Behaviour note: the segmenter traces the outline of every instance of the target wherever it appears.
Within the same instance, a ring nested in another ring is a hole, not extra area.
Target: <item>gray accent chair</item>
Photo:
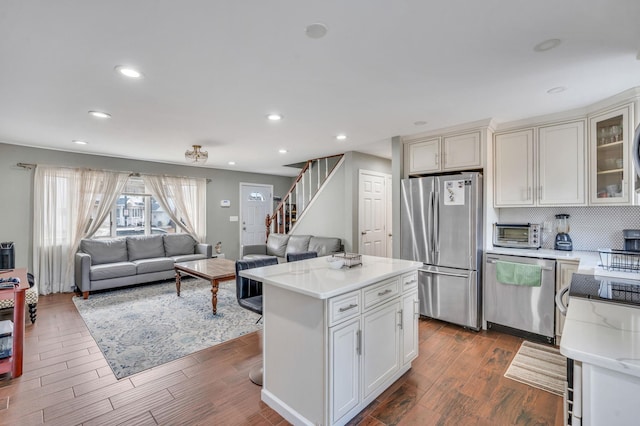
[[[343,251],[342,242],[340,238],[332,237],[322,237],[307,235],[292,235],[273,233],[268,235],[267,244],[250,245],[242,246],[241,259],[254,259],[272,257],[276,257],[279,262],[285,262],[287,254],[294,253],[299,253],[311,251],[315,251],[319,257]]]
[[[166,234],[164,235],[132,236],[104,239],[83,239],[75,256],[75,282],[76,286],[86,300],[91,291],[101,290],[168,279],[175,277],[174,264],[180,262],[212,258],[212,245],[199,243],[191,236],[187,234]]]

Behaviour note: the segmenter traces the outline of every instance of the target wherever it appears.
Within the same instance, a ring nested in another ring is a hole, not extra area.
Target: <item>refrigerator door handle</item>
[[[433,202],[434,209],[434,233],[433,231],[434,237],[434,262],[439,263],[439,256],[435,256],[440,253],[440,232],[439,228],[440,224],[440,220],[439,216],[440,214],[439,201],[440,203],[439,191],[434,191],[434,204]]]
[[[428,215],[429,221],[428,228],[429,226],[429,243],[430,247],[428,249],[430,253],[430,262],[435,264],[435,243],[434,236],[435,232],[434,221],[434,211],[435,207],[434,206],[435,194],[432,190],[430,193],[429,207],[429,211]]]
[[[437,275],[441,275],[455,277],[465,278],[469,278],[469,274],[459,274],[447,272],[437,271],[422,269],[418,269],[418,271],[423,272],[429,274]]]

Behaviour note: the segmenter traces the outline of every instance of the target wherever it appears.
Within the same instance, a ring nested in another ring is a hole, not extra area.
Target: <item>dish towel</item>
[[[540,265],[530,264],[514,263],[510,262],[496,261],[496,275],[498,281],[504,284],[517,285],[535,287],[540,287],[541,283],[541,275],[542,269]]]

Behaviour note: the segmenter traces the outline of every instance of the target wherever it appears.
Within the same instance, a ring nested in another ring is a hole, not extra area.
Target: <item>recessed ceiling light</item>
[[[425,121],[419,120],[421,121],[415,121],[413,124],[416,126],[423,126],[427,124],[427,122]]]
[[[283,117],[281,114],[273,113],[268,115],[267,114],[267,119],[271,121],[279,121],[283,119]]]
[[[104,112],[92,110],[87,112],[89,113],[89,114],[95,117],[105,119],[111,118],[111,115],[105,112]]]
[[[131,67],[123,66],[124,65],[120,65],[115,67],[115,70],[122,75],[126,76],[127,77],[136,79],[138,78],[142,78],[143,74],[139,71]]]
[[[347,136],[343,134],[340,134],[336,136],[336,139],[339,140],[346,140],[347,138]]]
[[[80,145],[87,145],[88,143],[88,142],[81,140],[73,140],[73,143]]]
[[[561,44],[561,40],[559,39],[550,39],[539,43],[535,46],[534,46],[533,50],[537,52],[542,52],[550,50],[556,47]]]
[[[560,86],[556,87],[555,87],[548,90],[547,91],[548,94],[555,94],[560,93],[566,90],[566,87]]]
[[[286,154],[288,151],[285,149],[280,149],[278,152],[282,154]]]
[[[314,39],[318,39],[324,37],[327,33],[328,29],[326,25],[322,23],[314,23],[307,26],[305,30],[306,35],[310,38]]]
[[[230,161],[229,160],[228,165],[232,165],[232,166],[236,164],[235,161]]]

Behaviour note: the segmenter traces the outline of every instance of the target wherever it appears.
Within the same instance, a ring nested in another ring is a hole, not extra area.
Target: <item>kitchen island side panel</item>
[[[281,401],[285,401],[289,407],[314,424],[328,424],[328,420],[323,417],[328,410],[325,380],[327,368],[326,350],[327,344],[327,325],[325,321],[326,301],[265,284],[263,288],[264,336],[263,356],[264,360],[264,379],[262,399],[271,394]],[[272,407],[292,423],[297,423],[286,413],[280,412],[277,407]]]

